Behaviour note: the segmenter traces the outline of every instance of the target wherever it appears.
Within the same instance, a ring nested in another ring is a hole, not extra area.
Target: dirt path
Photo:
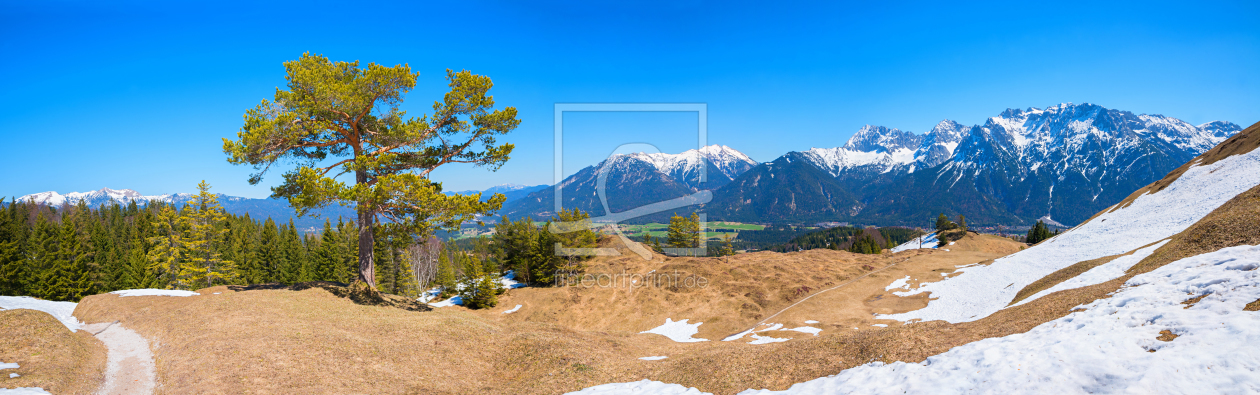
[[[88,331],[104,343],[108,350],[105,382],[96,393],[102,395],[127,394],[152,394],[155,386],[155,365],[148,341],[137,333],[115,322],[85,325],[83,329]]]

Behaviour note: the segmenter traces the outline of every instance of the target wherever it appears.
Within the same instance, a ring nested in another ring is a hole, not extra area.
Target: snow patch
[[[908,289],[908,281],[910,280],[910,276],[908,274],[906,277],[893,281],[891,284],[885,287],[885,291],[890,291],[894,289]]]
[[[147,296],[161,296],[182,297],[197,296],[201,294],[192,291],[178,290],[148,289],[133,289],[131,290],[121,290],[110,292],[112,294],[116,294],[122,297]]]
[[[522,306],[523,305],[518,304],[513,308],[509,310],[503,312],[503,314],[510,314],[515,312],[519,310]]]
[[[0,310],[21,309],[28,309],[40,311],[50,314],[73,332],[78,330],[82,327],[83,323],[78,320],[72,314],[77,304],[73,302],[64,302],[48,301],[26,296],[0,296]]]
[[[689,324],[687,319],[683,319],[679,321],[674,321],[667,317],[664,325],[639,333],[647,333],[663,335],[676,342],[697,342],[708,341],[708,339],[694,338],[692,336],[698,333],[698,328],[702,323]]]
[[[756,345],[759,344],[766,344],[780,342],[784,342],[792,339],[790,338],[777,338],[766,336],[761,336],[754,333],[750,335],[754,340],[748,343]]]
[[[891,252],[895,253],[914,249],[927,248],[937,248],[939,244],[939,240],[937,238],[937,233],[933,232],[926,235],[921,236],[903,244],[892,248]]]
[[[645,380],[636,382],[604,384],[568,393],[568,395],[631,395],[644,394],[667,395],[711,395],[695,388],[687,387],[677,384],[670,384],[657,381]]]
[[[668,358],[667,356],[651,356],[647,357],[642,357],[638,358],[641,360],[650,361],[662,360]]]

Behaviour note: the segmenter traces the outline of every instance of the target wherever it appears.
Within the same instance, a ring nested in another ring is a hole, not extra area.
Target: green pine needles
[[[375,289],[377,280],[373,258],[375,240],[378,232],[398,239],[409,237],[424,239],[436,229],[457,230],[461,223],[475,220],[478,215],[489,215],[500,208],[505,198],[500,193],[483,202],[479,195],[443,195],[441,184],[428,178],[433,170],[449,163],[466,163],[496,170],[508,160],[514,146],[495,139],[520,125],[515,108],[494,109],[495,101],[488,93],[493,85],[489,77],[447,70],[449,92],[433,105],[433,113],[415,119],[399,108],[406,94],[415,86],[418,76],[405,64],[391,67],[370,63],[363,67],[357,62],[332,62],[325,57],[306,53],[298,60],[285,62],[287,89],[277,89],[273,100],[266,100],[247,112],[237,140],[223,139],[223,149],[230,163],[251,165],[258,171],[248,180],[256,185],[270,168],[282,162],[294,163],[297,167],[283,174],[283,183],[272,189],[273,197],[287,199],[299,215],[332,204],[352,206],[357,210],[358,246],[357,278]]]

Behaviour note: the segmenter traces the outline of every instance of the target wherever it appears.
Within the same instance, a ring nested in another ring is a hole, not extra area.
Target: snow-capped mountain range
[[[131,189],[123,189],[117,190],[103,187],[101,190],[85,192],[72,192],[62,195],[55,191],[49,191],[21,196],[16,200],[31,202],[53,206],[74,205],[82,201],[89,206],[94,207],[114,201],[120,204],[126,204],[133,201],[140,205],[144,205],[151,201],[171,202],[175,200],[187,200],[190,194],[143,195]]]
[[[677,197],[702,189],[714,190],[714,201],[703,208],[710,218],[755,222],[847,221],[864,223],[918,225],[940,213],[961,214],[981,223],[1025,224],[1041,219],[1049,223],[1076,224],[1239,132],[1242,128],[1230,122],[1215,121],[1196,126],[1164,115],[1138,115],[1097,105],[1064,103],[1045,108],[1009,109],[975,127],[944,119],[924,135],[878,125],[866,125],[839,147],[790,152],[770,162],[758,163],[728,146],[711,146],[678,154],[632,154],[615,156],[592,168],[608,165],[612,170],[608,187],[611,192],[622,182],[625,209]],[[563,180],[565,207],[594,209],[594,171],[582,172]],[[550,188],[533,193],[508,211],[517,215],[547,215],[554,207],[554,194]],[[697,186],[694,172],[702,164],[709,165],[709,182]]]
[[[1045,108],[1009,109],[979,125],[968,127],[947,119],[923,135],[880,126],[865,126],[839,148],[815,148],[782,156],[779,167],[769,167],[765,178],[812,179],[801,175],[802,168],[785,166],[793,160],[804,160],[835,179],[847,194],[829,185],[780,196],[770,191],[757,192],[720,190],[715,198],[714,212],[749,212],[739,206],[753,203],[749,196],[776,196],[779,207],[754,210],[759,216],[788,219],[834,219],[913,224],[941,212],[964,214],[971,218],[1011,224],[1039,219],[1076,224],[1242,130],[1238,125],[1218,120],[1197,126],[1164,115],[1140,115],[1091,104],[1066,103]],[[823,202],[839,211],[814,211],[816,205],[801,208],[794,203],[801,200]],[[731,184],[751,188],[766,187],[766,183],[744,183],[737,181]],[[804,197],[802,193],[827,194],[819,197]],[[776,175],[790,168],[793,174]],[[723,193],[739,199],[722,199]]]

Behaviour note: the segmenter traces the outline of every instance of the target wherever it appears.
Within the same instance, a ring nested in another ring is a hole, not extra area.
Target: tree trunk
[[[358,280],[362,281],[369,285],[372,289],[376,289],[375,272],[373,256],[374,254],[374,236],[373,215],[364,202],[359,202],[357,207],[358,215],[357,221],[359,230],[358,239],[359,271]],[[360,170],[356,174],[357,183],[362,183],[366,182],[366,172]]]

